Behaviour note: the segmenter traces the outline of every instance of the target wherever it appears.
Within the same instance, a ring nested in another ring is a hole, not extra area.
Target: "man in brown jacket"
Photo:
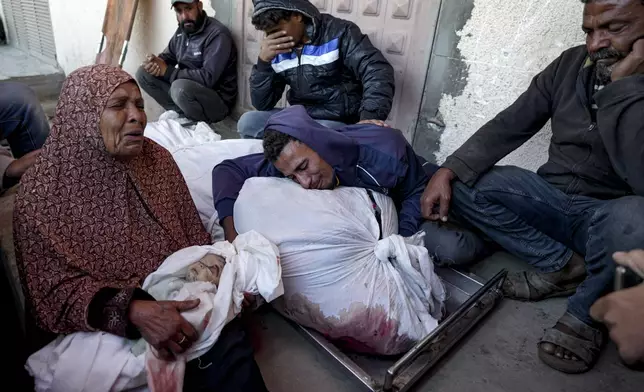
[[[587,44],[566,51],[535,78],[526,92],[512,105],[484,126],[450,157],[430,181],[421,200],[424,217],[435,220],[447,220],[448,210],[456,217],[474,225],[507,250],[537,268],[540,272],[526,272],[509,276],[504,287],[506,296],[522,300],[539,300],[551,297],[570,295],[567,311],[553,328],[547,330],[538,347],[539,356],[548,365],[563,372],[580,373],[589,370],[596,362],[605,339],[604,329],[589,316],[592,304],[611,289],[615,268],[612,253],[640,248],[644,242],[644,98],[644,0],[587,0],[584,11],[583,28],[587,37]],[[515,167],[495,167],[496,163],[536,134],[550,119],[553,131],[548,162],[535,173]]]

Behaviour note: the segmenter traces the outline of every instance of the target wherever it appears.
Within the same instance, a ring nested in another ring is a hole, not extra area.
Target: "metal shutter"
[[[3,7],[9,32],[11,44],[24,50],[32,54],[47,60],[56,60],[56,53],[52,27],[48,0],[2,0]]]

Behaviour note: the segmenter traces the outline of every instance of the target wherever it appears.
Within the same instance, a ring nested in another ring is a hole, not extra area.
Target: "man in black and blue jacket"
[[[250,79],[250,92],[252,104],[258,111],[245,113],[238,122],[239,133],[246,138],[261,138],[264,127],[269,117],[276,112],[275,107],[288,85],[287,100],[292,105],[303,105],[310,116],[320,123],[331,128],[339,128],[347,124],[370,122],[377,125],[383,125],[391,110],[394,93],[394,70],[379,50],[374,47],[367,36],[354,23],[326,14],[322,14],[307,0],[254,0],[253,26],[266,33],[266,38],[262,43],[258,61],[254,67]]]
[[[224,119],[234,107],[237,96],[237,50],[231,34],[227,27],[214,18],[206,16],[201,0],[172,0],[171,4],[176,14],[179,27],[166,48],[159,56],[149,55],[146,61],[135,74],[140,87],[166,110],[173,110],[193,121],[202,121],[214,124]]]

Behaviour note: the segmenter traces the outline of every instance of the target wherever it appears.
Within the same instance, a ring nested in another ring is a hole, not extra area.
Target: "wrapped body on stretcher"
[[[151,392],[182,391],[184,364],[206,353],[215,343],[224,326],[240,313],[245,292],[258,294],[269,302],[282,295],[281,270],[278,249],[264,237],[255,232],[250,232],[237,238],[234,243],[220,242],[210,246],[196,246],[184,249],[168,257],[158,270],[147,277],[142,288],[158,300],[170,300],[179,301],[198,298],[201,304],[195,309],[181,314],[200,332],[200,338],[190,349],[174,362],[165,362],[157,358],[144,340],[132,341],[105,333],[76,333],[60,337],[28,359],[27,368],[35,378],[36,391],[69,392],[106,392],[136,389],[146,390],[146,382]]]
[[[343,187],[332,191],[305,190],[292,181],[270,178],[252,178],[247,181],[235,204],[234,219],[239,233],[255,230],[279,246],[284,281],[287,316],[301,324],[315,329],[334,341],[344,343],[349,349],[375,354],[397,354],[407,351],[417,341],[435,329],[442,315],[445,290],[433,267],[433,261],[423,243],[422,233],[405,239],[399,235],[397,210],[391,198],[376,192],[370,195],[363,189]],[[171,152],[185,179],[202,221],[216,241],[224,238],[213,199],[212,169],[224,160],[262,152],[262,142],[258,140],[210,140],[199,130],[191,131],[183,129],[170,119],[148,125],[145,134]],[[380,222],[374,214],[374,203],[380,210]]]
[[[398,234],[398,218],[393,201],[385,195],[359,188],[341,187],[334,190],[308,190],[287,179],[271,178],[252,178],[246,181],[235,204],[234,221],[239,233],[254,231],[260,232],[279,247],[285,293],[284,297],[285,315],[302,325],[316,330],[332,341],[348,350],[372,354],[396,355],[406,352],[417,342],[435,329],[443,315],[446,292],[443,284],[434,270],[434,263],[423,244],[424,232],[405,238]]]

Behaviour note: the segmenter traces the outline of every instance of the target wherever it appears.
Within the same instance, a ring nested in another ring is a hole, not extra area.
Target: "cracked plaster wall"
[[[440,136],[438,149],[433,149],[435,160],[440,163],[463,143],[480,127],[513,102],[528,86],[533,76],[544,68],[564,50],[583,43],[584,37],[580,29],[583,7],[579,0],[474,0],[470,17],[456,34],[458,38],[457,50],[453,52],[459,54],[461,58],[451,58],[451,84],[456,89],[443,86],[438,108],[438,117],[445,126]],[[526,144],[506,158],[501,163],[516,165],[534,170],[546,161],[551,131],[548,125]],[[462,71],[454,72],[461,65]]]

